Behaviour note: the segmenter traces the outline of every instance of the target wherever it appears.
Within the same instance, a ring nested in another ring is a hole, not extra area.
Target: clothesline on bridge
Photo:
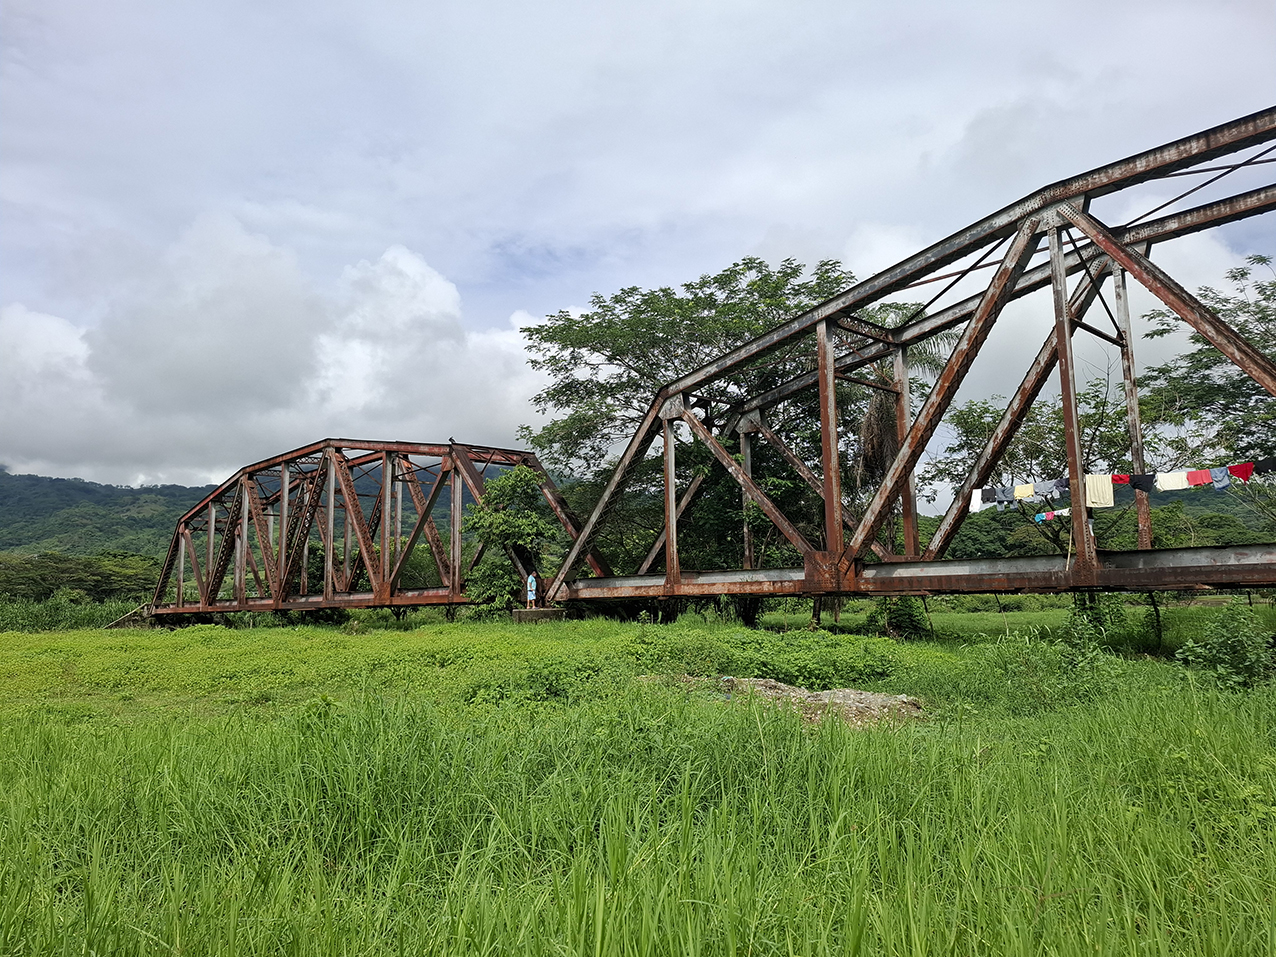
[[[1210,468],[1142,474],[1087,474],[1084,478],[1084,499],[1086,507],[1103,508],[1115,506],[1114,491],[1116,485],[1128,485],[1143,492],[1178,490],[1208,485],[1219,491],[1230,488],[1233,478],[1247,483],[1252,476],[1276,471],[1276,456],[1254,461]],[[977,513],[984,505],[995,504],[1000,512],[1009,504],[1019,501],[1038,502],[1049,496],[1070,493],[1069,478],[1064,477],[1052,480],[1004,486],[989,486],[972,491],[970,509]],[[1033,519],[1038,522],[1070,514],[1070,508],[1035,514]]]

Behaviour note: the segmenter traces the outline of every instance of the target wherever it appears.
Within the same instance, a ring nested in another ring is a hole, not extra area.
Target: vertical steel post
[[[742,487],[743,530],[743,569],[754,569],[754,546],[753,535],[748,516],[748,508],[750,500],[746,491]],[[751,433],[743,428],[738,432],[743,472],[751,478],[753,474],[752,463],[752,448]]]
[[[663,457],[664,479],[664,503],[666,530],[665,546],[666,568],[665,583],[667,588],[673,588],[680,584],[681,578],[677,539],[678,535],[677,489],[676,484],[676,450],[673,418],[664,418],[663,423],[663,433],[664,451]]]
[[[897,436],[901,447],[905,441],[912,424],[912,411],[910,382],[906,348],[901,346],[893,351],[893,369],[895,385],[898,390],[895,403]],[[904,552],[907,557],[914,558],[920,555],[916,500],[916,488],[915,473],[909,471],[905,491],[901,497],[904,546]]]
[[[1123,343],[1121,351],[1125,398],[1131,446],[1131,461],[1135,474],[1145,474],[1146,470],[1138,395],[1127,289],[1124,268],[1114,263],[1112,269],[1114,300],[1117,323]],[[1152,548],[1152,532],[1149,497],[1147,492],[1136,489],[1134,493],[1136,504],[1138,549],[1148,549]]]
[[[342,574],[343,588],[348,591],[351,573],[351,563],[350,559],[352,527],[353,518],[352,513],[352,507],[357,507],[357,496],[353,505],[347,497],[344,488],[342,493],[343,503],[343,539]]]
[[[452,467],[449,479],[450,497],[450,564],[451,580],[449,584],[451,596],[454,601],[459,600],[462,588],[462,574],[463,566],[461,529],[462,509],[462,477],[459,469],[451,462]]]
[[[247,550],[249,546],[248,535],[248,526],[250,510],[248,499],[247,479],[243,478],[240,482],[239,494],[240,498],[240,520],[237,535],[235,558],[235,594],[238,604],[242,606],[246,603]]]
[[[287,564],[287,528],[289,517],[290,472],[288,464],[284,462],[280,467],[279,530],[277,551],[276,556],[278,569],[277,574],[278,591],[275,597],[276,601],[282,601],[287,595],[287,583],[285,579]]]
[[[335,593],[334,581],[335,523],[335,504],[336,470],[331,451],[324,457],[327,464],[326,506],[325,513],[326,534],[324,564],[324,577],[323,592],[325,601],[332,601]]]
[[[205,574],[207,579],[212,576],[215,563],[215,553],[214,544],[216,524],[216,506],[214,502],[210,502],[208,508],[208,529],[206,545]],[[215,601],[217,596],[211,593],[207,595],[207,600],[210,605]]]
[[[1056,341],[1065,432],[1065,441],[1069,470],[1070,504],[1073,536],[1072,541],[1078,571],[1092,571],[1098,564],[1084,496],[1084,472],[1076,397],[1075,368],[1072,341],[1071,317],[1067,290],[1064,252],[1057,223],[1048,226],[1048,236],[1056,333]]]
[[[396,459],[394,494],[395,498],[395,524],[393,536],[393,563],[397,565],[403,539],[403,479],[399,474],[402,470]]]
[[[844,546],[842,517],[841,472],[839,458],[838,411],[836,395],[834,321],[829,319],[819,323],[816,332],[822,450],[825,550],[835,556],[840,556]]]
[[[178,549],[177,564],[177,607],[183,607],[185,603],[184,588],[185,554],[186,550],[185,541],[185,533],[186,529],[184,524],[179,524],[177,532]]]
[[[380,558],[381,574],[381,581],[388,585],[391,572],[391,538],[393,519],[393,474],[395,466],[395,460],[392,453],[386,452],[382,454],[381,525],[381,554]]]
[[[299,591],[301,595],[307,595],[309,586],[308,575],[309,566],[308,565],[310,545],[310,527],[305,521],[305,517],[310,514],[310,507],[312,491],[309,483],[303,481],[300,487],[299,493],[302,521],[299,525],[299,533],[303,535],[300,559],[299,576]]]

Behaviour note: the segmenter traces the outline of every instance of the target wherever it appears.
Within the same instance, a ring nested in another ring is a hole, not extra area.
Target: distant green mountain
[[[82,480],[11,474],[0,470],[0,551],[23,554],[57,552],[67,555],[93,555],[108,551],[163,557],[166,551],[177,519],[216,486],[192,487],[169,485],[134,488],[99,484]]]

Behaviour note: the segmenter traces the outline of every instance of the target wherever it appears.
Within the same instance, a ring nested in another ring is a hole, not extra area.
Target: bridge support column
[[[1131,445],[1131,463],[1135,474],[1145,474],[1146,470],[1137,387],[1125,270],[1114,263],[1112,269],[1115,312],[1120,335],[1123,341],[1121,353],[1127,419]],[[1152,532],[1149,496],[1146,491],[1135,489],[1138,549],[1150,549],[1152,545]]]
[[[817,362],[822,448],[825,550],[840,557],[844,546],[842,511],[841,472],[839,453],[838,410],[836,393],[835,338],[836,322],[830,318],[817,325]]]
[[[1065,433],[1065,442],[1069,473],[1070,505],[1072,525],[1072,548],[1075,553],[1076,569],[1083,584],[1087,576],[1092,576],[1097,566],[1097,559],[1084,496],[1085,477],[1079,429],[1072,336],[1072,315],[1067,291],[1064,255],[1058,224],[1053,222],[1047,227],[1052,277],[1052,287],[1055,316],[1055,335]]]
[[[674,415],[680,415],[684,406],[680,396],[676,401],[671,399],[662,411],[663,421],[663,458],[665,534],[665,584],[667,589],[675,589],[681,582],[681,573],[678,549],[678,509],[676,475],[676,439],[674,431]]]
[[[893,359],[895,386],[897,390],[895,406],[898,443],[902,446],[906,439],[912,423],[912,410],[908,360],[906,348],[902,346],[895,349]],[[920,554],[916,501],[916,490],[915,473],[910,471],[902,498],[902,515],[904,554],[909,558],[917,558]]]

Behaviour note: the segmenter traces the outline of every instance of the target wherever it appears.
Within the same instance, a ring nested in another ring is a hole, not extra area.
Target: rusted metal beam
[[[912,423],[911,389],[906,347],[901,346],[894,351],[893,372],[897,392],[895,406],[897,440],[901,445],[905,440]],[[903,527],[904,553],[907,558],[917,558],[920,553],[917,513],[915,472],[910,470],[902,497],[901,517]]]
[[[232,497],[228,508],[222,535],[211,564],[208,584],[209,602],[215,602],[234,557],[236,546],[236,530],[240,523],[240,515],[243,505],[242,494],[237,494]]]
[[[183,539],[195,578],[200,605],[204,607],[208,604],[204,581],[197,552],[189,528],[184,528],[182,534]]]
[[[1014,233],[1021,222],[1060,202],[1080,197],[1095,198],[1276,138],[1276,108],[1270,108],[1045,187],[979,221],[744,344],[668,385],[662,392],[662,397],[691,391],[754,360],[828,319],[841,317],[908,286],[920,278]]]
[[[524,464],[538,472],[541,478],[540,486],[543,495],[573,542],[579,537],[581,525],[579,518],[572,512],[557,486],[536,456],[528,453]],[[586,560],[595,575],[601,577],[611,576],[613,572],[606,560],[596,549],[591,548],[586,551]]]
[[[1059,207],[1060,214],[1079,229],[1114,260],[1270,394],[1276,397],[1276,365],[1176,281],[1145,256],[1123,245],[1111,231],[1092,216],[1066,203]]]
[[[449,527],[449,562],[451,574],[449,588],[453,602],[460,602],[462,597],[464,565],[462,531],[462,473],[456,466],[456,457],[451,457],[454,467],[449,473],[450,508]]]
[[[1117,324],[1123,343],[1121,350],[1124,392],[1131,449],[1131,464],[1135,474],[1147,474],[1146,467],[1137,386],[1137,378],[1130,321],[1129,305],[1124,270],[1118,266],[1113,269],[1113,294]],[[1144,490],[1135,488],[1138,548],[1149,550],[1152,546],[1152,533],[1149,494]]]
[[[1030,217],[1023,222],[984,294],[983,298],[957,343],[943,372],[920,410],[885,477],[866,510],[844,551],[850,561],[857,562],[861,553],[878,532],[892,503],[901,493],[918,460],[942,419],[981,346],[986,339],[1015,285],[1038,244],[1038,218]]]
[[[346,514],[351,521],[359,549],[359,558],[368,574],[371,585],[375,593],[380,582],[379,569],[373,559],[375,555],[372,534],[364,517],[362,507],[344,455],[338,453],[333,456],[337,479],[341,492]],[[344,590],[349,590],[350,582],[357,573],[357,566],[352,561],[349,571],[350,580],[344,583]]]
[[[751,498],[798,551],[805,556],[813,552],[813,548],[802,534],[775,504],[751,478],[745,475],[739,463],[721,445],[700,419],[688,410],[684,409],[681,416],[698,440],[705,444],[733,478],[744,488]]]
[[[987,484],[994,469],[1018,431],[1028,410],[1036,399],[1056,365],[1057,330],[1053,327],[984,446],[975,458],[967,477],[955,492],[954,498],[923,555],[923,560],[933,560],[944,555],[968,513],[969,502],[974,490]],[[1106,259],[1100,268],[1094,269],[1082,280],[1070,301],[1074,316],[1084,314],[1094,299],[1105,276]]]
[[[593,510],[572,545],[561,567],[546,591],[546,601],[555,601],[563,583],[588,545],[613,497],[623,485],[632,466],[644,457],[653,441],[661,407],[665,402],[663,396],[654,402],[628,444]]]
[[[677,539],[678,523],[676,472],[676,438],[674,432],[672,418],[665,418],[662,423],[663,431],[663,469],[664,491],[665,533],[665,580],[667,589],[676,589],[681,577],[681,570]]]
[[[426,528],[434,528],[434,539],[439,537],[432,518],[432,511],[445,483],[445,471],[440,468],[440,473],[436,478],[427,497],[420,485],[419,477],[415,471],[410,472],[407,479],[409,490],[417,515],[417,519],[399,558],[392,576],[391,591],[397,589],[402,573],[422,534],[427,534],[427,541],[431,541]],[[446,582],[449,576],[439,554],[435,552],[435,558],[441,581]]]
[[[762,416],[757,416],[756,423],[758,430],[772,447],[776,449],[787,462],[818,496],[823,494],[823,482],[776,432],[768,426]],[[854,530],[855,523],[850,514],[845,502],[843,502],[842,519],[844,530]],[[889,553],[875,540],[869,545],[879,557],[886,557]]]
[[[1051,221],[1048,230],[1048,236],[1052,274],[1052,291],[1055,316],[1055,337],[1064,425],[1064,435],[1069,475],[1072,534],[1071,544],[1075,552],[1078,573],[1090,573],[1097,565],[1094,540],[1085,491],[1085,466],[1082,455],[1080,429],[1076,395],[1075,365],[1072,347],[1073,322],[1066,284],[1066,273],[1058,222]]]
[[[1120,591],[1172,590],[1270,586],[1276,584],[1276,545],[1258,545],[1098,553],[1098,567],[1083,577],[1065,555],[1015,558],[885,563],[866,565],[858,576],[846,582],[846,594],[873,595],[990,593],[1052,593],[1100,589]],[[725,594],[806,595],[813,593],[802,568],[743,571],[684,572],[679,595],[689,597]],[[573,600],[609,600],[659,597],[663,592],[663,575],[569,580],[564,597]]]
[[[1138,225],[1112,231],[1123,244],[1130,245],[1163,242],[1268,212],[1276,208],[1276,186],[1269,186]],[[978,306],[981,295],[975,295],[944,309],[932,313],[896,330],[896,341],[903,345],[913,344],[966,322]],[[813,370],[736,405],[736,411],[742,414],[762,410],[816,385],[818,376]],[[847,372],[890,358],[892,346],[876,342],[859,343],[838,357],[836,365],[839,372]],[[1017,283],[1012,298],[1018,298],[1044,288],[1050,283],[1050,263],[1045,263],[1025,271]],[[1077,252],[1069,252],[1066,257],[1067,271],[1071,275],[1103,256],[1102,249],[1088,243]]]
[[[824,543],[826,551],[840,555],[843,545],[842,494],[838,412],[835,372],[835,325],[829,320],[816,325],[817,364],[821,437],[822,493],[824,504]]]

